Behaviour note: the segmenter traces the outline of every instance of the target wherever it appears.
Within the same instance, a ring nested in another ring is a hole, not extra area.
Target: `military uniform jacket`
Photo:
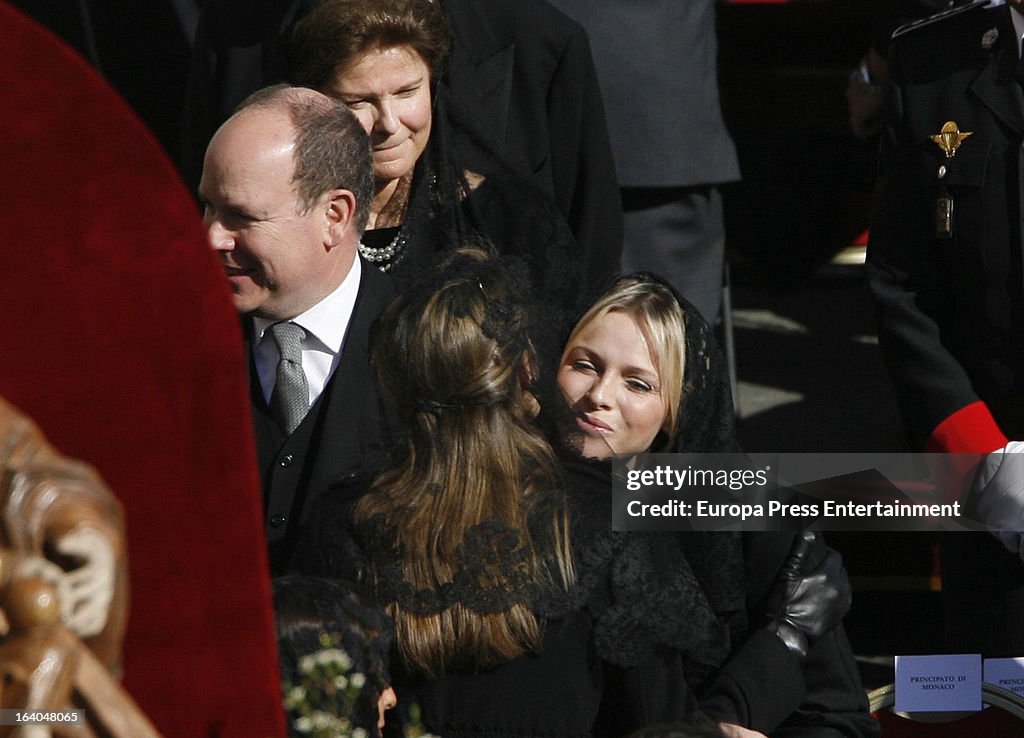
[[[1000,446],[1001,433],[1018,434],[1022,431],[1022,368],[1024,320],[1022,313],[1022,142],[1024,138],[1024,101],[1017,75],[1018,54],[1009,7],[987,8],[982,0],[897,30],[890,50],[889,122],[883,133],[882,176],[869,244],[868,278],[878,311],[881,347],[914,441],[935,440],[937,434],[960,441],[932,446],[933,450],[986,452]],[[933,139],[951,121],[963,135],[953,156],[949,157]],[[947,431],[962,420],[958,434]]]
[[[265,529],[273,574],[281,573],[288,562],[297,532],[316,497],[331,485],[348,476],[371,472],[380,465],[390,450],[391,431],[375,374],[369,364],[369,345],[371,324],[396,295],[393,280],[364,261],[357,298],[341,350],[340,361],[320,396],[297,429],[289,436],[280,428],[264,398],[251,352],[251,319],[246,320],[246,347],[250,360],[250,395],[264,497]]]

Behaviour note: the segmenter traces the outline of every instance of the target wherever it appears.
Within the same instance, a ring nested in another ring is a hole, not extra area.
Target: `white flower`
[[[358,672],[356,672],[350,675],[350,682],[353,687],[361,689],[365,685],[366,679],[365,675]]]
[[[309,717],[304,716],[297,718],[293,724],[296,730],[302,733],[309,733],[312,728],[312,722]]]
[[[314,673],[318,667],[324,667],[332,665],[338,666],[340,671],[349,671],[354,663],[346,652],[337,648],[327,648],[302,657],[298,663],[300,672],[307,675]]]
[[[336,664],[340,667],[342,671],[347,671],[352,668],[352,663],[351,659],[346,652],[340,649],[335,648],[322,650],[314,654],[315,663],[322,665]]]
[[[301,686],[295,686],[289,690],[286,697],[286,701],[291,705],[299,705],[306,699],[306,689]]]
[[[341,726],[336,716],[326,712],[317,710],[319,711],[314,711],[310,717],[313,725],[315,729],[340,728]]]
[[[362,728],[354,728],[351,734],[351,738],[369,738],[366,730]]]
[[[339,690],[344,690],[348,685],[348,679],[343,675],[338,675],[333,681],[335,688]]]

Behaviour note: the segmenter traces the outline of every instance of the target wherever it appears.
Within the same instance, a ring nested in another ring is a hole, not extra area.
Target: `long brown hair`
[[[397,599],[389,604],[401,653],[411,667],[431,674],[458,665],[489,666],[539,648],[543,626],[526,597],[499,608],[474,606],[474,599],[521,589],[524,581],[535,587],[565,589],[574,579],[563,481],[551,447],[531,422],[537,405],[528,389],[533,364],[526,329],[527,313],[508,290],[501,271],[477,252],[460,251],[449,260],[447,276],[432,292],[402,296],[382,315],[375,332],[373,362],[408,431],[400,463],[378,478],[356,507],[356,527],[382,521],[394,541],[401,579],[416,592],[443,592],[472,567],[472,592],[431,612],[414,611]],[[495,548],[467,563],[471,541],[480,546],[480,531],[496,527],[515,541],[514,555],[498,554],[499,536],[483,545]],[[381,585],[382,563],[371,561],[371,574]]]

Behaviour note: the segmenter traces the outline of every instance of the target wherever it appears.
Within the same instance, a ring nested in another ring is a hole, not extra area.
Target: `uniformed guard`
[[[1018,69],[1024,25],[1024,0],[1005,2],[976,1],[901,27],[893,36],[889,58],[891,82],[886,91],[887,122],[882,135],[882,175],[869,246],[868,280],[880,321],[880,346],[896,388],[913,447],[937,452],[988,453],[1004,447],[1010,438],[1024,439],[1024,276],[1022,272],[1022,142],[1024,138],[1024,105]],[[1007,655],[1024,653],[1024,562],[987,534],[956,533],[941,542],[947,646],[955,650]],[[1023,528],[1019,520],[984,521],[994,526]],[[1004,536],[1008,547],[1019,549],[1020,536]],[[1024,511],[1024,482],[1016,507]]]

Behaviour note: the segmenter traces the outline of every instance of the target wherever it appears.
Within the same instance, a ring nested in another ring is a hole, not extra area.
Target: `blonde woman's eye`
[[[575,371],[591,372],[596,371],[595,367],[592,362],[584,360],[579,360],[572,362],[571,366]]]

